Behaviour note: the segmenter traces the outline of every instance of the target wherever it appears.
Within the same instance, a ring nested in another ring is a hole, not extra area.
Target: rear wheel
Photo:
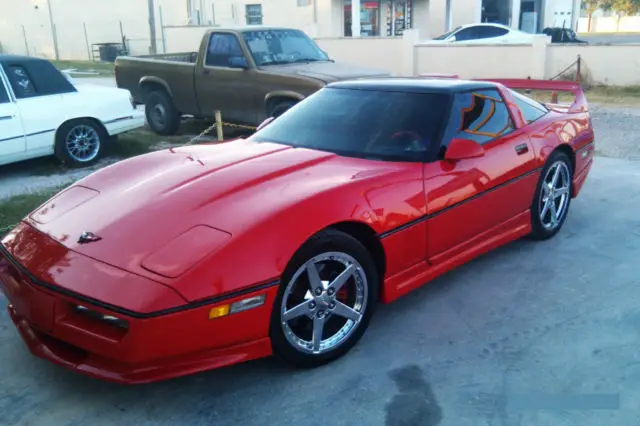
[[[370,254],[359,241],[347,234],[336,230],[326,230],[313,237],[297,251],[286,268],[273,309],[270,327],[270,335],[274,354],[291,364],[300,367],[315,367],[332,361],[346,354],[359,340],[367,328],[378,298],[379,277]]]
[[[145,108],[146,119],[153,131],[160,135],[172,135],[176,133],[180,124],[180,115],[171,98],[165,91],[155,90],[146,97]]]
[[[569,157],[563,152],[556,151],[548,159],[542,172],[531,208],[532,238],[539,240],[549,239],[559,232],[567,217],[571,201],[572,181],[572,167]]]
[[[57,131],[56,136],[54,151],[55,156],[64,164],[69,167],[86,167],[94,164],[100,159],[109,136],[105,129],[96,121],[89,119],[76,119],[63,124]]]

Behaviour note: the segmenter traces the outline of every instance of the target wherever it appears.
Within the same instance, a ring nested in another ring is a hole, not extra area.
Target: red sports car
[[[483,253],[524,236],[547,240],[559,231],[567,217],[571,200],[579,194],[593,162],[594,136],[586,101],[578,83],[531,80],[469,81],[456,79],[388,78],[335,83],[321,89],[246,139],[158,151],[111,165],[66,188],[29,215],[0,244],[0,280],[13,321],[31,351],[39,357],[101,379],[125,383],[141,383],[174,377],[275,354],[293,365],[311,367],[332,361],[348,352],[363,335],[378,302],[387,303]],[[520,88],[570,91],[577,98],[571,106],[542,104],[514,90]]]

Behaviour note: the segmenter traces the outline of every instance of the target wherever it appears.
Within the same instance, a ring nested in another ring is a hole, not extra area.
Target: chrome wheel
[[[94,160],[100,152],[100,137],[97,131],[92,126],[84,125],[76,125],[69,131],[65,140],[67,152],[70,158],[78,162],[88,162]]]
[[[548,230],[552,230],[558,227],[567,211],[570,196],[571,184],[571,174],[566,162],[562,161],[555,161],[548,170],[542,183],[542,190],[540,191],[539,210],[540,221],[544,229]]]
[[[331,351],[348,340],[361,323],[366,309],[369,288],[365,271],[356,259],[344,252],[325,252],[312,258],[299,267],[285,288],[280,309],[280,321],[285,338],[296,350],[308,354],[319,355]]]

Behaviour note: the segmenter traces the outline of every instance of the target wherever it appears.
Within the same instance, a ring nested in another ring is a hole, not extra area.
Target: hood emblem
[[[102,238],[90,232],[84,231],[81,235],[78,240],[78,243],[83,244],[94,242],[96,242],[102,239]]]

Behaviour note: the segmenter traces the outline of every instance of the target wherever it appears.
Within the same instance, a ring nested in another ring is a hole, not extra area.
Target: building
[[[422,38],[434,37],[459,25],[477,22],[499,22],[531,32],[539,32],[546,26],[565,26],[574,28],[579,15],[579,0],[358,0],[212,0],[0,0],[3,12],[0,16],[0,51],[54,58],[57,50],[61,59],[91,59],[94,45],[98,43],[119,43],[124,37],[130,55],[146,54],[154,50],[160,52],[171,50],[168,46],[192,46],[192,39],[211,26],[258,24],[297,27],[316,37],[399,37],[407,27],[418,29]],[[197,29],[182,43],[175,43],[172,37],[184,37],[184,28]],[[154,12],[151,20],[149,10]]]

